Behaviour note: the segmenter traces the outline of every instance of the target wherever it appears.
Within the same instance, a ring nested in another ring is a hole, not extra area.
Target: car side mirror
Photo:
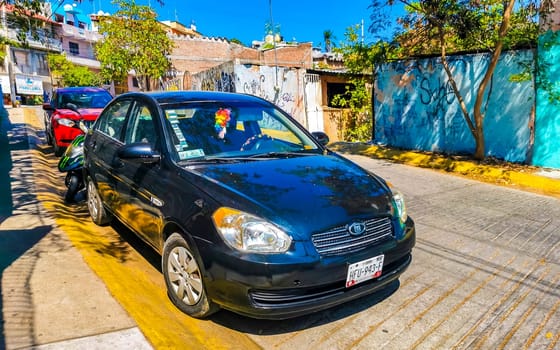
[[[316,132],[312,132],[312,134],[321,145],[326,146],[329,142],[330,141],[328,136],[326,133],[319,131],[314,131]]]
[[[125,145],[119,148],[117,152],[117,156],[122,159],[132,161],[138,163],[147,164],[156,163],[160,161],[161,157],[160,153],[156,151],[152,148],[151,144],[142,142],[138,142]]]
[[[43,110],[49,111],[53,111],[54,109],[51,105],[50,103],[43,103],[42,106]]]

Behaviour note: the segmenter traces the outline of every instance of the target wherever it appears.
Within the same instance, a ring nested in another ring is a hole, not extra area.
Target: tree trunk
[[[509,23],[515,0],[510,0],[505,8],[501,25],[499,30],[498,37],[490,62],[482,81],[477,91],[474,109],[474,115],[476,131],[475,136],[476,146],[474,158],[482,161],[485,157],[485,144],[483,127],[484,115],[482,112],[482,105],[484,101],[486,88],[491,80],[500,57],[503,45],[503,40],[507,33],[509,27]]]

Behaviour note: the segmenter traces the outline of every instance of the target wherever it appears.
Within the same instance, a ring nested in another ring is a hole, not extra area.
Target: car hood
[[[57,118],[65,118],[75,120],[79,120],[81,117],[83,120],[90,121],[95,120],[101,113],[102,109],[98,108],[83,108],[78,110],[80,114],[78,114],[74,111],[70,109],[57,109]]]
[[[315,231],[349,223],[353,220],[387,215],[391,215],[392,208],[390,195],[386,186],[374,176],[350,161],[335,155],[318,155],[283,159],[271,159],[237,163],[208,165],[196,167],[196,171],[207,181],[203,188],[223,205],[232,206],[267,218],[283,226],[288,226],[293,233]]]

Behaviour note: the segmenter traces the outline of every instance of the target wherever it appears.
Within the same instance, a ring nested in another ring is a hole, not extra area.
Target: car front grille
[[[359,250],[363,248],[390,238],[394,236],[391,221],[389,217],[384,217],[365,220],[366,229],[364,233],[358,236],[351,235],[346,226],[339,226],[324,232],[313,234],[311,239],[319,254],[324,255],[336,255]]]

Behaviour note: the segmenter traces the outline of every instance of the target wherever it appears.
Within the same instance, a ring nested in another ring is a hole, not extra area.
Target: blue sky
[[[151,5],[159,15],[159,20],[177,20],[188,27],[193,20],[198,31],[206,36],[215,37],[223,37],[229,39],[237,38],[246,45],[250,46],[253,40],[264,40],[265,25],[270,19],[270,2],[272,6],[272,17],[274,24],[280,27],[280,31],[286,41],[311,42],[316,46],[324,47],[323,38],[323,31],[328,30],[333,31],[335,44],[345,39],[344,35],[346,28],[355,24],[359,24],[364,20],[365,32],[365,40],[372,36],[367,32],[371,10],[367,9],[372,0],[326,0],[320,1],[298,0],[228,0],[217,1],[207,0],[164,0],[165,6],[158,4],[156,0],[135,0],[138,5]],[[101,10],[112,14],[116,11],[110,0],[83,0],[80,8],[86,15]],[[72,3],[69,0],[64,3]]]

